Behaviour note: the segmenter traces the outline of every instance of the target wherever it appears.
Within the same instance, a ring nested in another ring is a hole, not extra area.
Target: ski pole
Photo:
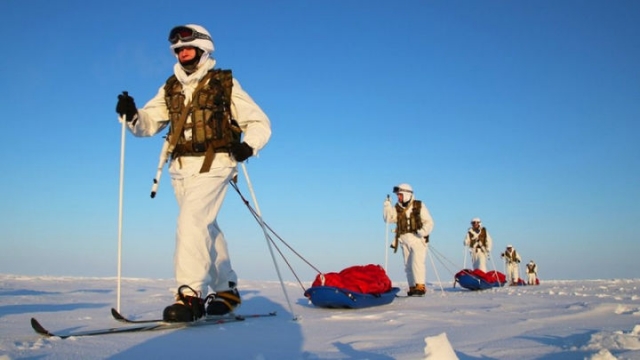
[[[441,295],[443,296],[445,295],[441,280],[438,272],[432,255],[431,252],[428,251],[429,249],[429,245],[427,245],[427,253],[428,256],[431,261],[434,272],[436,275],[437,280],[440,288],[441,290]]]
[[[499,284],[500,282],[500,281],[497,274],[497,268],[492,256],[491,255],[490,251],[488,252],[487,253],[487,259],[490,260],[491,264],[492,264],[494,276],[496,280]]]
[[[121,126],[121,138],[120,161],[119,191],[118,229],[118,244],[117,267],[117,294],[116,309],[120,312],[121,288],[122,246],[122,229],[123,207],[124,172],[125,147],[126,131],[126,115],[122,115],[119,119]]]
[[[522,279],[522,274],[524,274],[526,273],[523,273],[522,268],[522,264],[520,263],[518,263],[518,282],[519,284],[519,280]]]
[[[264,233],[268,248],[272,258],[276,272],[278,276],[281,286],[289,308],[293,317],[293,320],[297,320],[297,316],[295,314],[285,286],[273,251],[271,243],[269,240],[269,235],[262,217],[261,213],[247,170],[245,164],[241,162],[241,164],[253,202],[254,202],[260,225]]]
[[[463,252],[464,256],[463,265],[463,269],[466,269],[466,267],[467,251],[466,246],[463,245]]]
[[[389,222],[387,221],[385,221],[385,267],[384,265],[385,272],[387,271],[388,259],[389,239]],[[390,195],[387,194],[387,200],[391,201],[390,200]]]
[[[157,192],[164,165],[168,160],[170,152],[169,151],[169,135],[167,135],[162,147],[159,158],[159,161],[156,174],[154,180],[153,178],[153,183],[150,196],[154,198]]]

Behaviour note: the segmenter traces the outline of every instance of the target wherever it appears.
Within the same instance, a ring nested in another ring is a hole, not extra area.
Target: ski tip
[[[53,336],[50,332],[43,327],[35,318],[31,318],[31,325],[34,330],[39,334],[47,336]]]
[[[115,308],[111,308],[111,313],[114,318],[119,321],[124,321],[125,319]]]

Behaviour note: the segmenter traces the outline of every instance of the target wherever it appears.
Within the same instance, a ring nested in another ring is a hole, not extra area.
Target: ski
[[[82,331],[63,333],[52,332],[43,327],[35,318],[31,318],[31,323],[32,327],[38,334],[49,337],[58,337],[62,339],[66,339],[72,337],[80,337],[101,335],[122,333],[147,331],[171,329],[187,327],[189,323],[155,323],[141,324],[124,327],[117,327]]]
[[[215,316],[206,316],[202,319],[197,321],[201,321],[210,322],[215,321],[219,319],[226,319],[232,317],[253,318],[260,317],[264,317],[275,316],[277,312],[269,312],[271,313],[253,314],[237,315],[233,313],[225,315]],[[111,308],[111,313],[114,319],[122,323],[135,324],[158,323],[164,321],[161,319],[149,319],[137,320],[128,318],[119,313],[115,308]]]
[[[177,329],[210,325],[217,325],[244,321],[246,318],[257,317],[276,316],[275,312],[265,314],[260,314],[241,316],[240,315],[223,317],[208,317],[192,322],[178,322],[174,323],[159,321],[153,321],[142,323],[134,323],[127,326],[114,327],[108,328],[80,331],[64,332],[51,332],[41,325],[35,318],[31,318],[31,325],[35,332],[46,337],[58,337],[62,339],[66,339],[72,337],[81,337],[125,333],[155,331],[162,330]]]

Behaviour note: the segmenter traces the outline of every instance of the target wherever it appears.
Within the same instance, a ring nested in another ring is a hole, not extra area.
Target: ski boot
[[[424,296],[426,292],[426,289],[425,284],[417,284],[413,287],[410,287],[410,289],[407,294],[409,296]]]
[[[215,293],[211,294],[207,296],[208,306],[207,304],[206,311],[207,315],[212,315],[216,316],[225,315],[233,311],[241,303],[241,299],[237,288],[233,287],[231,290],[223,291],[219,291]]]
[[[204,316],[205,312],[204,304],[204,300],[197,296],[184,295],[182,291],[186,289],[190,290],[192,294],[197,294],[197,292],[187,285],[183,285],[179,287],[175,303],[165,308],[163,312],[163,320],[167,322],[189,322],[194,321]]]

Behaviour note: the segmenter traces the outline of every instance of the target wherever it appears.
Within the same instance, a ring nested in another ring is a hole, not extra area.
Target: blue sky
[[[382,220],[382,203],[396,183],[409,183],[430,209],[435,222],[432,244],[444,257],[444,266],[435,258],[439,276],[446,281],[464,264],[462,241],[471,218],[480,216],[494,239],[494,266],[502,271],[498,253],[512,243],[525,259],[538,262],[542,279],[632,278],[639,247],[634,223],[640,218],[640,66],[640,3],[636,1],[341,1],[242,1],[180,5],[173,1],[3,1],[0,5],[0,29],[8,45],[0,59],[3,119],[0,123],[4,176],[0,177],[0,274],[116,276],[117,262],[120,126],[114,111],[117,94],[127,89],[140,107],[152,97],[170,74],[175,61],[166,38],[171,26],[193,22],[205,26],[213,36],[218,67],[229,69],[272,120],[273,137],[259,157],[250,159],[247,168],[265,221],[298,252],[323,272],[338,271],[350,265],[385,262],[385,225]],[[126,134],[123,248],[123,277],[172,278],[176,205],[166,172],[156,199],[148,197],[162,142],[161,137],[140,139]],[[231,188],[218,221],[229,241],[232,261],[241,279],[277,279],[262,231]],[[389,254],[388,270],[393,280],[404,281],[400,254]],[[285,251],[302,280],[312,281],[315,274],[308,266]],[[247,199],[251,196],[241,175],[240,187]],[[437,280],[429,260],[427,281]],[[292,278],[281,262],[283,275]]]

